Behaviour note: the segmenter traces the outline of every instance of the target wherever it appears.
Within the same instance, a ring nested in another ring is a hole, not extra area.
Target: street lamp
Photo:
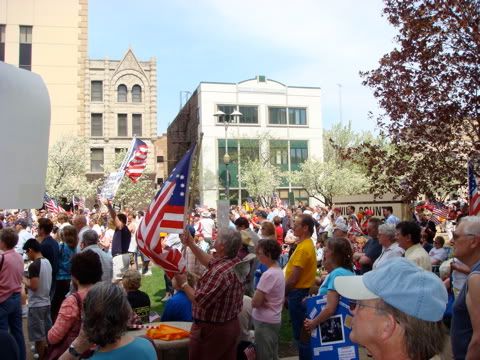
[[[230,163],[230,156],[228,153],[228,127],[232,119],[232,123],[236,122],[237,118],[243,115],[238,110],[234,110],[230,115],[226,115],[223,111],[219,110],[213,115],[220,120],[223,118],[224,122],[225,134],[225,153],[223,159],[224,163],[226,167],[226,179],[225,188],[227,201],[231,200],[230,199],[229,195],[230,185],[230,176],[228,167]]]

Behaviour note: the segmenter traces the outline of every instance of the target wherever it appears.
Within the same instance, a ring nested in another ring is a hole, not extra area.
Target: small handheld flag
[[[473,161],[471,159],[468,163],[468,178],[469,200],[469,215],[479,215],[480,211],[480,195],[478,191],[478,182],[476,177],[474,171]]]

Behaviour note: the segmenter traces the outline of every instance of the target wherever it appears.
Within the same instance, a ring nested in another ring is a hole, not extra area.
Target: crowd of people
[[[480,308],[477,300],[480,293],[480,217],[470,216],[463,206],[451,207],[443,224],[438,226],[427,203],[421,203],[413,208],[411,219],[402,221],[389,205],[382,208],[382,217],[375,217],[370,209],[310,207],[300,204],[293,207],[231,206],[227,224],[218,224],[215,209],[199,208],[191,214],[188,225],[183,234],[160,234],[162,247],[179,249],[187,263],[187,273],[178,273],[171,279],[166,276],[166,305],[160,321],[192,321],[189,345],[190,359],[246,359],[254,351],[257,359],[278,359],[279,339],[283,310],[288,309],[292,334],[300,359],[313,359],[310,334],[336,314],[342,297],[349,299],[353,315],[351,340],[363,346],[375,359],[428,359],[444,351],[448,326],[450,330],[453,354],[456,359],[480,358]],[[118,213],[109,201],[103,200],[103,205],[90,212],[80,208],[73,214],[52,214],[45,210],[0,214],[0,221],[0,330],[3,344],[25,360],[25,342],[22,326],[22,307],[28,323],[28,338],[40,359],[74,358],[93,350],[93,358],[157,358],[149,340],[132,338],[126,330],[130,323],[149,323],[151,319],[149,296],[140,290],[142,276],[150,276],[149,259],[136,250],[135,232],[144,213],[127,208]],[[311,296],[325,297],[326,305],[314,316],[307,315],[305,299]],[[436,234],[445,229],[446,237]]]

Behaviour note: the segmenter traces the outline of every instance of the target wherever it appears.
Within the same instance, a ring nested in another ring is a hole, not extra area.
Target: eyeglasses
[[[350,302],[349,307],[351,311],[353,311],[358,307],[365,307],[372,308],[378,310],[383,310],[377,306],[367,305],[356,301],[350,300]]]
[[[477,236],[473,234],[461,234],[454,232],[453,235],[453,240],[457,240],[461,237],[473,236]]]

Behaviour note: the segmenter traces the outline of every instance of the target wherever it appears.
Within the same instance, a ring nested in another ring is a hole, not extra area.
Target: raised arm
[[[180,238],[182,238],[182,242],[184,245],[189,247],[194,255],[199,261],[203,266],[207,267],[209,262],[213,257],[212,255],[208,254],[195,244],[195,242],[192,236],[188,230],[185,230],[183,236]]]
[[[117,228],[121,230],[124,226],[124,224],[119,220],[115,211],[110,200],[103,198],[102,200],[103,204],[107,207],[108,210],[110,215],[114,222],[116,227]]]

